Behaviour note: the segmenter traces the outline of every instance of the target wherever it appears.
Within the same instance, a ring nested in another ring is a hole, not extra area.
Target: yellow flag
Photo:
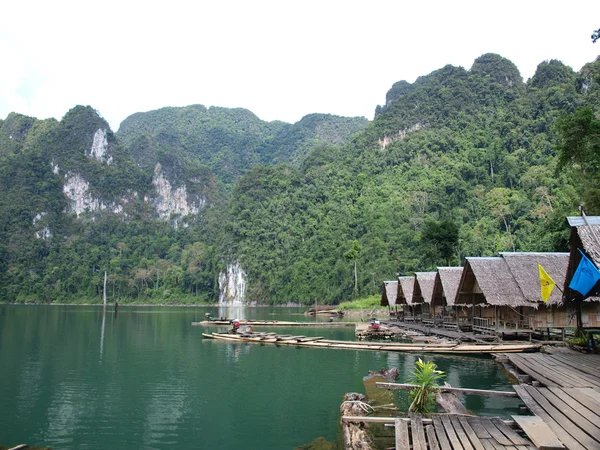
[[[540,280],[541,288],[541,295],[543,302],[547,302],[547,301],[553,290],[556,284],[554,281],[540,264],[538,264]]]

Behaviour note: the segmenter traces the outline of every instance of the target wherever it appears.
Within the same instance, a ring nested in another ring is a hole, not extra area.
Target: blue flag
[[[579,292],[585,297],[600,279],[600,272],[596,267],[585,255],[581,250],[579,250],[582,256],[582,258],[573,276],[569,285],[570,288]]]

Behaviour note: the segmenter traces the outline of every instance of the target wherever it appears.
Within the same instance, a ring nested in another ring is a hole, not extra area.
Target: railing
[[[503,319],[499,320],[497,327],[494,320],[478,317],[473,317],[473,330],[485,333],[490,333],[490,334],[508,331],[513,331],[532,330],[530,323],[529,318],[525,317],[520,320],[505,320]]]

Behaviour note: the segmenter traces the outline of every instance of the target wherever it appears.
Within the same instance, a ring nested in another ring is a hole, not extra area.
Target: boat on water
[[[227,333],[213,333],[202,333],[203,338],[228,341],[295,346],[310,347],[367,350],[402,352],[425,352],[459,354],[480,354],[534,352],[539,350],[541,345],[528,342],[519,342],[488,344],[470,344],[455,342],[431,343],[412,343],[349,341],[331,340],[320,337],[295,336],[287,334],[278,334],[271,332]]]

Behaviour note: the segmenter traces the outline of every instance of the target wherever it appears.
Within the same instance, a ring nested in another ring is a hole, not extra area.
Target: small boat
[[[202,336],[210,339],[254,343],[264,343],[282,345],[329,348],[388,351],[401,352],[426,352],[460,354],[481,354],[527,352],[538,351],[542,345],[528,342],[517,342],[494,344],[469,344],[454,342],[447,342],[430,344],[426,343],[407,343],[385,342],[380,343],[360,341],[347,341],[331,340],[320,337],[297,336],[263,332],[235,333],[216,333],[203,333]]]

